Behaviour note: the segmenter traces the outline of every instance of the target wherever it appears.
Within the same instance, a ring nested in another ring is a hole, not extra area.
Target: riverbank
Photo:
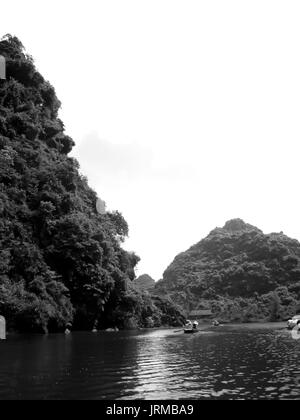
[[[211,325],[198,325],[200,326],[198,328],[202,331],[208,331],[206,330],[217,331],[221,330],[223,331],[246,330],[280,330],[287,329],[286,322],[255,322],[253,323],[235,323],[221,324],[217,327],[215,327]]]
[[[200,324],[198,326],[198,331],[211,332],[217,332],[221,331],[228,332],[237,330],[241,331],[242,330],[257,330],[287,330],[286,322],[254,322],[252,323],[229,323],[221,324],[217,327],[212,326],[210,323]],[[74,333],[78,332],[95,334],[100,333],[108,333],[131,332],[143,332],[159,330],[171,330],[175,331],[180,332],[184,330],[184,326],[180,327],[162,326],[163,327],[151,328],[125,329],[121,330],[111,328],[111,329],[100,330],[96,331],[79,331],[73,330]],[[7,331],[7,337],[12,336],[18,335],[22,336],[43,335],[52,335],[52,333],[46,334],[20,333],[16,331]],[[64,334],[63,332],[60,334]]]

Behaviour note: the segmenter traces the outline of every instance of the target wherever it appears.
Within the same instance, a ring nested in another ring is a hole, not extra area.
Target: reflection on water
[[[141,332],[99,333],[77,333],[66,337],[62,335],[36,336],[12,336],[5,342],[0,342],[0,399],[181,399],[237,399],[276,398],[300,399],[300,341],[293,340],[287,331],[276,331],[268,329],[247,329],[240,327],[230,331],[218,332],[204,332],[188,336],[173,330],[156,330]]]

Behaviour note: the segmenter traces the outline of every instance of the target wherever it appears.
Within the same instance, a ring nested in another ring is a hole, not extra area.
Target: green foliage
[[[116,293],[112,296],[113,304],[112,306],[114,309],[106,320],[105,326],[114,325],[120,327],[124,326],[129,329],[142,328],[150,328],[164,326],[179,326],[183,325],[185,321],[185,317],[181,309],[172,302],[169,299],[142,293],[134,287],[134,285],[130,282],[123,291]]]
[[[155,282],[153,278],[147,274],[143,274],[134,280],[134,284],[136,287],[138,289],[145,292],[150,291],[155,287]]]
[[[8,35],[0,41],[0,54],[6,58],[7,68],[7,80],[0,80],[0,312],[7,318],[9,327],[25,331],[39,331],[58,330],[73,320],[75,328],[92,328],[96,320],[101,325],[125,327],[130,324],[144,326],[144,297],[136,291],[126,287],[135,277],[134,269],[140,259],[133,253],[126,252],[120,245],[128,234],[128,226],[121,213],[116,212],[99,215],[96,208],[97,195],[88,185],[87,181],[79,172],[79,165],[76,160],[67,156],[74,144],[73,140],[65,134],[63,122],[58,118],[60,103],[56,96],[54,88],[38,73],[31,57],[26,54],[21,43],[17,38]],[[152,316],[156,309],[149,298],[147,305],[153,309]]]
[[[221,315],[224,319],[245,321],[259,319],[277,320],[286,318],[295,313],[300,300],[300,246],[299,242],[280,233],[274,233],[267,235],[255,227],[245,223],[240,218],[226,223],[224,227],[215,229],[204,239],[185,252],[177,256],[173,262],[166,270],[163,278],[156,286],[156,292],[169,296],[187,311],[196,308],[200,303],[205,303],[215,308],[215,314]]]

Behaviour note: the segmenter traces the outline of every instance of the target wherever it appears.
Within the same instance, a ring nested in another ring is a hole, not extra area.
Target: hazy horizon
[[[37,0],[12,0],[2,5],[2,35],[10,33],[18,37],[35,60],[37,68],[53,85],[62,104],[61,118],[77,145],[71,154],[79,160],[82,173],[88,177],[90,185],[107,204],[109,210],[120,210],[129,224],[130,236],[125,245],[126,249],[135,251],[141,258],[137,274],[147,273],[157,281],[178,253],[184,251],[207,235],[216,226],[222,227],[228,219],[240,218],[268,233],[282,231],[290,237],[300,239],[298,184],[300,172],[298,160],[300,128],[300,58],[298,53],[300,34],[300,4],[296,1],[285,2],[281,0],[226,1],[136,0],[90,0],[86,2],[44,1],[42,6]]]

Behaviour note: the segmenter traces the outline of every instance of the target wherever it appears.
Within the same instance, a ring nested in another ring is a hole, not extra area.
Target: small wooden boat
[[[184,329],[184,333],[187,334],[192,334],[200,332],[196,329]]]

